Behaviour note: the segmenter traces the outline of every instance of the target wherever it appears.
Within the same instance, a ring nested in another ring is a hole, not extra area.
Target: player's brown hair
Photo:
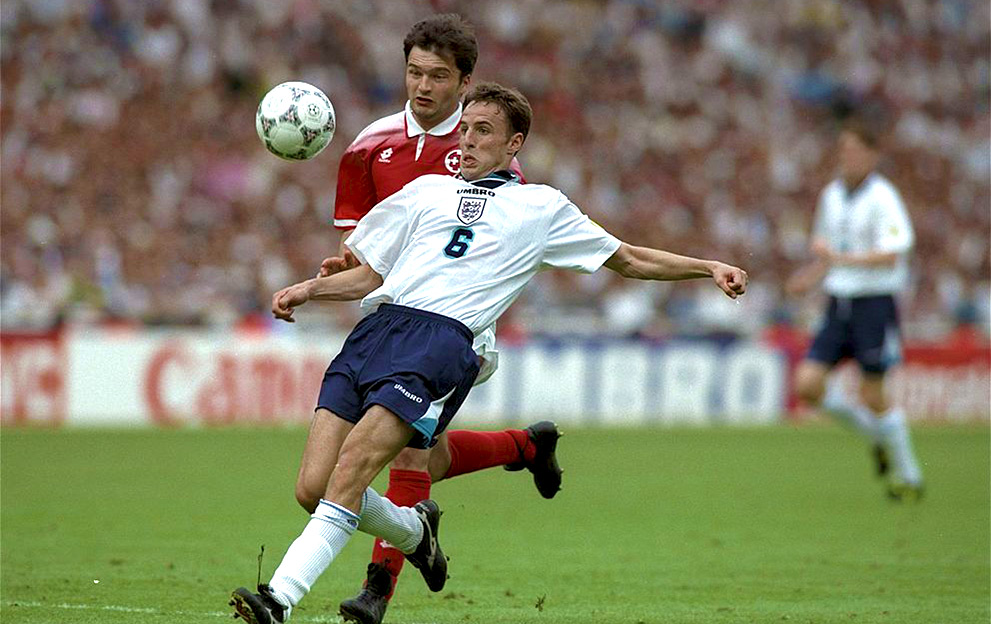
[[[473,27],[458,14],[449,13],[435,15],[415,23],[404,39],[404,52],[407,62],[411,49],[415,46],[442,56],[450,55],[463,78],[472,74],[478,55],[478,47]]]
[[[474,102],[492,102],[496,104],[506,113],[510,126],[511,134],[522,133],[525,141],[530,128],[532,117],[532,109],[527,99],[516,89],[508,88],[493,82],[483,82],[474,86],[465,97],[464,108]]]

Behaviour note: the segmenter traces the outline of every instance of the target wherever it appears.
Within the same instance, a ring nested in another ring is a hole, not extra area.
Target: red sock
[[[390,469],[389,476],[389,484],[385,496],[396,505],[410,507],[422,500],[429,498],[430,494],[431,481],[429,473],[410,470]],[[405,560],[403,553],[399,550],[390,546],[386,547],[381,539],[375,538],[371,562],[381,564],[392,575],[392,588],[386,599],[391,599],[398,581],[398,577]]]
[[[489,432],[459,430],[448,432],[448,441],[452,462],[444,478],[449,478],[496,466],[502,466],[524,460],[529,461],[533,459],[535,448],[530,442],[527,432],[522,430],[509,430]]]

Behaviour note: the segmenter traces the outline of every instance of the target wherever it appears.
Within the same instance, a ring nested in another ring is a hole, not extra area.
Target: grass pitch
[[[989,621],[989,428],[916,428],[915,437],[930,488],[920,504],[894,504],[885,499],[863,444],[849,432],[826,425],[801,428],[719,429],[569,430],[559,449],[565,476],[564,490],[551,502],[539,498],[527,474],[491,470],[436,485],[432,494],[446,511],[440,537],[451,560],[448,587],[431,596],[414,570],[408,566],[385,622],[514,624],[799,622],[804,623],[972,623]],[[219,622],[229,615],[226,598],[233,587],[255,584],[258,546],[266,545],[262,580],[266,580],[307,519],[293,499],[293,484],[304,430],[231,430],[165,431],[4,431],[0,440],[2,467],[0,618],[5,623]],[[337,622],[336,605],[359,588],[372,539],[359,533],[294,613],[293,622]]]

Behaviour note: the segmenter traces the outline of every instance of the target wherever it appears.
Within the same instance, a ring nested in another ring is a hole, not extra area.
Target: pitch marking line
[[[57,603],[49,604],[33,601],[6,601],[0,604],[6,607],[47,608],[52,609],[75,610],[108,611],[115,612],[169,616],[176,616],[200,618],[205,617],[211,617],[231,619],[233,613],[220,611],[206,612],[171,611],[142,607],[133,607],[118,605],[100,605]],[[329,622],[341,622],[340,618],[335,615],[330,619],[326,616],[292,616],[293,622],[307,622],[327,624]],[[428,624],[419,622],[414,624]]]

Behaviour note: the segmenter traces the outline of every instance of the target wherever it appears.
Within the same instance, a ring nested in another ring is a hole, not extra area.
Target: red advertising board
[[[62,335],[56,332],[39,333],[4,333],[0,334],[0,410],[3,425],[59,425],[65,420],[67,413],[66,393],[68,370]]]
[[[986,418],[991,408],[991,348],[985,345],[911,345],[905,348],[905,363],[892,374],[890,390],[893,398],[916,420],[972,420],[979,415]]]
[[[187,424],[190,413],[202,424],[214,426],[236,424],[273,424],[281,422],[308,422],[328,361],[310,355],[294,356],[274,347],[264,350],[248,352],[220,349],[207,353],[198,353],[181,339],[167,340],[150,353],[143,368],[139,386],[141,390],[141,409],[154,424],[169,427]],[[184,386],[188,389],[179,400],[168,395],[175,394],[176,385]]]

